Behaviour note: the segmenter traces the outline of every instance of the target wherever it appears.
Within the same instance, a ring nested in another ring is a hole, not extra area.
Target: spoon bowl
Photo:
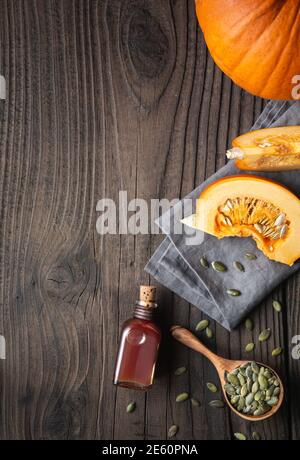
[[[283,384],[279,376],[270,366],[257,362],[260,365],[270,370],[274,374],[280,385],[280,391],[278,403],[274,406],[266,413],[260,416],[248,415],[240,412],[232,405],[224,388],[225,382],[225,372],[231,372],[235,369],[249,362],[249,360],[229,360],[219,356],[212,352],[205,346],[202,343],[197,337],[188,330],[180,326],[171,326],[171,335],[178,341],[197,352],[199,352],[210,360],[216,369],[220,380],[224,397],[227,404],[234,413],[245,420],[252,421],[260,421],[268,419],[278,411],[283,402],[284,396],[284,389]]]

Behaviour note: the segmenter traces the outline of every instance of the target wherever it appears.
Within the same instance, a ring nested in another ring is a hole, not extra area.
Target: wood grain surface
[[[217,376],[209,362],[170,339],[168,329],[174,322],[193,329],[202,316],[199,311],[163,288],[159,291],[160,317],[164,334],[155,387],[147,394],[114,388],[112,381],[120,325],[131,313],[139,284],[151,281],[142,269],[161,240],[162,235],[99,235],[96,231],[96,203],[104,196],[118,201],[119,190],[127,190],[129,200],[135,197],[147,199],[182,197],[225,163],[224,151],[236,135],[249,129],[266,103],[246,93],[231,83],[212,62],[197,24],[193,0],[0,0],[0,74],[6,76],[7,100],[0,102],[0,213],[0,333],[6,337],[7,357],[0,362],[0,439],[166,439],[169,426],[175,424],[180,427],[176,439],[231,439],[237,430],[250,437],[254,428],[265,439],[299,439],[300,425],[299,361],[291,358],[291,338],[299,332],[299,275],[295,276],[272,295],[283,301],[284,311],[278,315],[272,308],[271,296],[252,315],[255,325],[254,333],[246,333],[242,326],[230,334],[219,325],[213,323],[214,338],[206,342],[212,350],[229,358],[246,358],[243,347],[266,326],[273,328],[270,341],[256,348],[254,358],[274,366],[285,380],[288,396],[284,407],[277,416],[263,423],[250,424],[229,413],[228,409],[217,410],[207,406],[211,396],[205,386],[207,381],[217,382]],[[200,408],[193,408],[190,403],[175,404],[176,394],[186,390],[201,402]],[[283,345],[285,352],[280,358],[269,358],[274,345]],[[189,371],[181,377],[174,377],[174,368],[185,364]],[[135,412],[127,415],[126,406],[132,399],[138,404]]]

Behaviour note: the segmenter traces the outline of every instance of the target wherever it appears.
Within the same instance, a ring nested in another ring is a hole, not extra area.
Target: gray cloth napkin
[[[174,223],[183,218],[181,201],[160,217],[156,223],[167,236],[155,252],[144,269],[162,284],[201,310],[229,330],[237,326],[246,315],[267,295],[281,282],[297,270],[300,266],[300,261],[290,267],[286,265],[269,260],[258,250],[254,241],[250,238],[225,238],[221,240],[196,230],[200,243],[191,245],[186,234],[178,234],[174,229]],[[300,125],[300,102],[270,101],[252,129],[263,128],[273,126]],[[300,171],[286,171],[288,172],[255,173],[275,180],[286,186],[300,198]],[[241,173],[232,162],[229,163],[190,193],[186,198],[192,199],[193,205],[202,191],[209,184],[222,177]],[[200,264],[200,256],[205,256],[209,261],[218,260],[223,261],[230,269],[225,273],[218,273],[212,270],[202,268]],[[240,273],[232,268],[234,260],[240,260],[246,268],[246,273]],[[226,292],[226,288],[236,288],[242,292],[242,296],[232,298]],[[253,252],[259,257],[253,261],[248,261],[242,256],[248,252]],[[190,215],[193,211],[190,209],[184,216]]]

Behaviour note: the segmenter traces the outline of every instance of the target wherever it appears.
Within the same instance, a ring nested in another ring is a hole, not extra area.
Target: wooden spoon
[[[224,388],[225,382],[225,371],[230,372],[239,367],[249,362],[249,360],[231,360],[225,359],[215,354],[200,342],[199,339],[188,330],[180,326],[172,326],[171,329],[172,336],[177,340],[188,347],[200,353],[209,359],[217,370],[220,380],[225,400],[232,411],[240,417],[249,421],[262,421],[274,415],[279,409],[282,404],[284,396],[284,389],[282,381],[274,370],[265,364],[257,363],[260,365],[270,369],[280,383],[280,390],[279,399],[277,405],[272,407],[270,411],[260,416],[249,415],[241,413],[235,409],[235,408],[230,402]]]

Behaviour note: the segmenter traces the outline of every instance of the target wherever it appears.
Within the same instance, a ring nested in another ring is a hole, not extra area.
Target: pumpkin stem
[[[236,147],[233,148],[228,150],[227,150],[226,154],[227,158],[231,160],[238,159],[243,159],[244,157],[244,153],[240,148]]]

